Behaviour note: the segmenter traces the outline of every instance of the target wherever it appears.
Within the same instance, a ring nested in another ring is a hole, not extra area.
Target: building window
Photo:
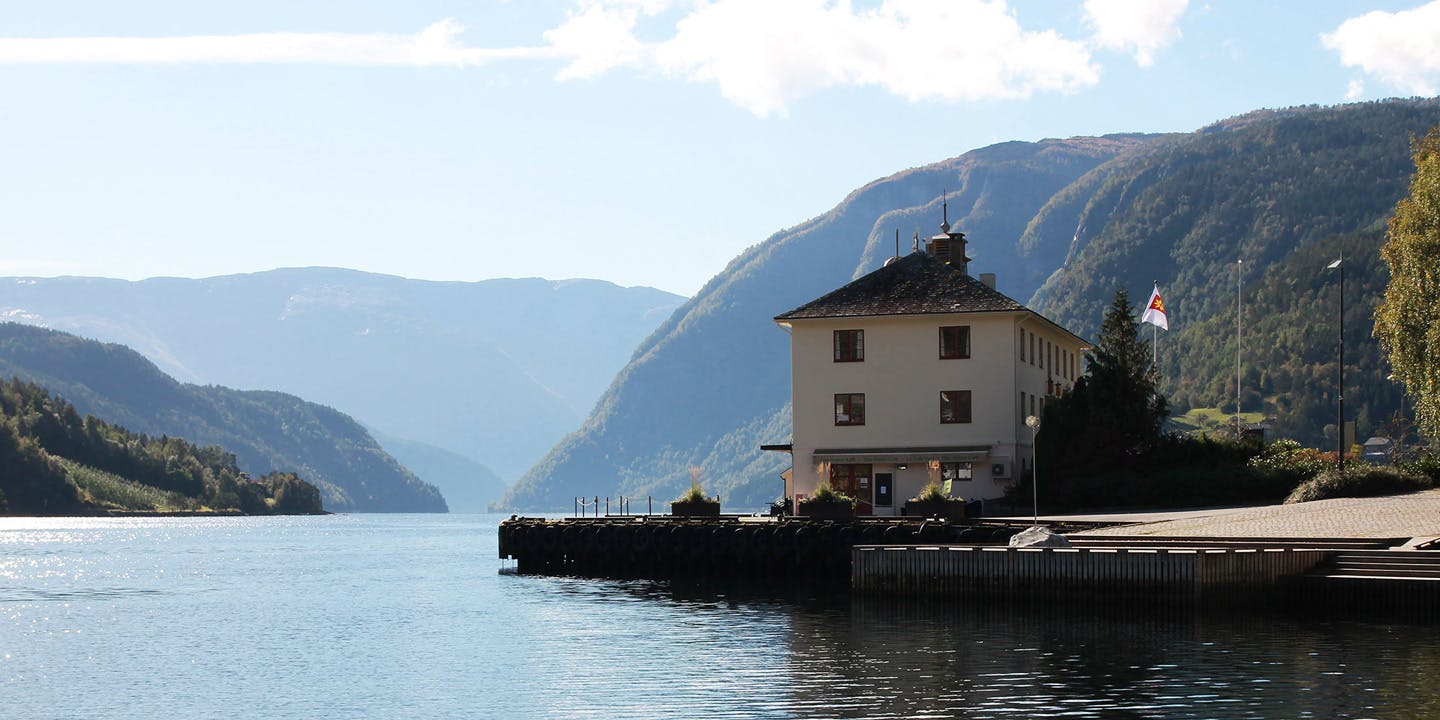
[[[1020,340],[1019,359],[1022,363],[1026,361],[1026,354],[1025,350],[1026,342],[1026,331],[1022,329],[1020,331]]]
[[[941,326],[939,330],[939,359],[962,359],[970,357],[970,326]]]
[[[857,329],[851,330],[834,330],[834,362],[860,362],[864,360],[864,331]]]
[[[863,502],[869,502],[872,494],[871,484],[872,466],[868,464],[833,464],[830,468],[830,484],[833,489]]]
[[[865,425],[865,395],[861,393],[834,394],[835,404],[835,426]]]
[[[971,423],[971,391],[965,390],[952,390],[940,392],[940,423]]]
[[[1035,365],[1035,355],[1036,347],[1034,334],[1029,335],[1029,350],[1030,364]]]
[[[1030,411],[1029,414],[1036,417],[1036,396],[1032,394],[1029,398]]]
[[[940,465],[940,478],[942,482],[969,481],[973,479],[972,463],[968,462],[942,462]]]

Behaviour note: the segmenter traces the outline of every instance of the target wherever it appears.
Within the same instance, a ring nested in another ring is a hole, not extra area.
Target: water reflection
[[[1014,607],[999,603],[896,603],[861,597],[833,609],[797,608],[791,612],[792,688],[797,714],[808,717],[1148,717],[1185,718],[1438,716],[1440,696],[1432,679],[1440,669],[1435,627],[1294,620],[1271,614],[1210,615],[1192,610],[1138,613],[1131,609]]]
[[[1277,718],[1440,717],[1440,628],[1427,623],[1343,619],[1266,611],[1216,613],[1187,608],[1140,612],[1131,607],[1014,605],[1003,602],[898,602],[849,594],[834,587],[773,588],[562,579],[546,592],[570,605],[631,605],[656,626],[646,655],[634,655],[631,640],[609,646],[616,665],[642,669],[642,694],[667,692],[672,704],[650,704],[651,716],[670,716],[684,707],[701,714],[743,717],[854,718]],[[732,691],[716,692],[708,684],[719,677]],[[577,673],[608,677],[607,672],[576,668]],[[562,716],[577,708],[550,706]]]

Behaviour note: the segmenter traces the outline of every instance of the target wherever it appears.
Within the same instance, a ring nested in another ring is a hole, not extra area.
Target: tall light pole
[[[1344,324],[1343,320],[1344,304],[1344,273],[1343,256],[1327,266],[1327,269],[1336,269],[1339,273],[1338,334],[1337,338],[1338,368],[1337,393],[1338,406],[1337,419],[1337,446],[1338,468],[1342,475],[1344,470],[1344,453],[1345,430],[1343,404],[1344,380],[1344,341],[1343,332]]]
[[[1025,424],[1032,429],[1032,500],[1033,524],[1038,528],[1038,456],[1037,447],[1038,429],[1040,425],[1040,418],[1034,415],[1026,416]]]

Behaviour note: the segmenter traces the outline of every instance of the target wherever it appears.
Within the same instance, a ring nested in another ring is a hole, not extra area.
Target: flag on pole
[[[1153,290],[1146,308],[1142,314],[1140,321],[1143,323],[1149,323],[1163,329],[1168,330],[1168,322],[1166,310],[1158,290],[1158,285],[1156,285]]]

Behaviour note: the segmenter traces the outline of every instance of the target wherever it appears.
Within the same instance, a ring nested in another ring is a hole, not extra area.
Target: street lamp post
[[[1032,431],[1032,509],[1034,526],[1038,527],[1038,456],[1037,447],[1038,429],[1040,425],[1040,418],[1034,415],[1026,416],[1025,423]]]
[[[1338,333],[1337,338],[1338,367],[1337,392],[1338,407],[1337,416],[1337,462],[1339,471],[1343,475],[1344,470],[1345,438],[1345,430],[1343,404],[1344,380],[1344,340],[1343,333],[1344,323],[1343,319],[1344,305],[1344,270],[1342,257],[1327,266],[1327,269],[1334,269],[1339,271]]]

